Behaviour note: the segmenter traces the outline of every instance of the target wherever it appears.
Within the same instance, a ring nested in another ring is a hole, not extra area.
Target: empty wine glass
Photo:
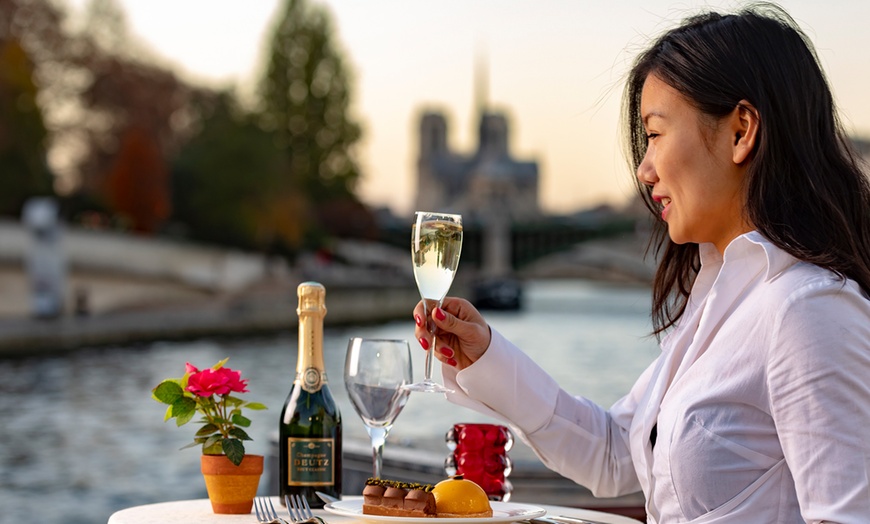
[[[352,404],[364,423],[371,440],[373,455],[373,477],[381,478],[383,459],[383,450],[387,436],[396,418],[402,410],[408,399],[409,391],[403,387],[412,381],[412,368],[410,350],[407,340],[367,339],[355,337],[349,340],[345,365],[344,380],[347,391]]]
[[[416,219],[412,228],[411,249],[415,279],[423,301],[427,330],[433,334],[433,340],[426,352],[423,381],[406,387],[410,390],[415,391],[444,393],[453,391],[432,380],[433,351],[436,347],[435,328],[431,318],[431,313],[435,307],[440,307],[452,283],[459,262],[463,236],[461,215],[416,211]]]

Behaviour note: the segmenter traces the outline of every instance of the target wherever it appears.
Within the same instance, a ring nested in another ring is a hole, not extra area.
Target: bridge
[[[539,221],[510,224],[497,220],[481,223],[464,224],[464,230],[461,260],[462,274],[480,278],[505,275],[524,278],[598,278],[644,282],[652,280],[653,262],[644,260],[645,237],[635,232],[635,219],[624,216],[613,216],[597,222],[572,220],[564,218],[543,219]],[[408,228],[400,225],[382,229],[379,241],[404,251],[408,249]]]

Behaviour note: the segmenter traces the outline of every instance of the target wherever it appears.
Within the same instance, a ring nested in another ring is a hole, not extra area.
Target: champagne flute
[[[352,404],[364,423],[371,440],[373,455],[373,477],[381,478],[384,445],[388,434],[396,418],[402,410],[408,399],[409,393],[404,387],[412,381],[412,364],[408,342],[404,340],[376,339],[355,338],[349,339],[344,372],[344,381]]]
[[[427,329],[433,336],[432,342],[425,355],[424,381],[407,386],[412,391],[445,393],[453,391],[432,380],[433,351],[436,347],[435,328],[431,318],[431,313],[435,307],[440,307],[451,285],[459,263],[463,234],[461,215],[417,211],[415,223],[412,228],[412,243],[411,248],[415,279],[422,298]]]

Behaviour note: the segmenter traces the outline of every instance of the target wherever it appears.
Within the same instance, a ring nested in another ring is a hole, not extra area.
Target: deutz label
[[[334,484],[334,443],[332,439],[317,438],[313,439],[295,438],[287,438],[288,454],[288,486],[326,486]]]

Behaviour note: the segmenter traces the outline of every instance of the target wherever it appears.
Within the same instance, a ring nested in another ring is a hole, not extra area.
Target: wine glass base
[[[404,390],[415,392],[436,393],[453,393],[453,390],[433,381],[429,380],[413,384],[409,384],[401,387]]]

